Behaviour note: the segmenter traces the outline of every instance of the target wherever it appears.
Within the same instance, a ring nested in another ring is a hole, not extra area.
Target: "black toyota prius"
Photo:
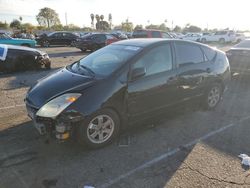
[[[154,117],[158,114],[179,105],[184,105],[185,102],[190,101],[198,102],[207,109],[212,109],[217,106],[230,79],[230,67],[225,53],[202,44],[187,41],[170,39],[134,39],[117,42],[107,46],[89,55],[51,75],[40,80],[29,90],[25,99],[28,113],[38,131],[42,134],[54,135],[57,139],[64,140],[75,136],[79,142],[93,148],[101,147],[111,142],[119,133],[126,126],[145,119]]]

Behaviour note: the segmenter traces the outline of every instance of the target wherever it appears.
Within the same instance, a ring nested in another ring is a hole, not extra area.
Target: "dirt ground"
[[[75,48],[69,47],[39,48],[47,52],[52,60],[52,69],[48,71],[30,71],[10,74],[0,75],[0,188],[51,188],[55,187],[62,188],[83,188],[87,185],[95,187],[134,188],[189,187],[250,187],[250,171],[242,165],[238,155],[242,153],[250,154],[250,139],[249,135],[250,131],[250,77],[234,77],[219,106],[213,111],[203,111],[196,107],[186,107],[182,110],[167,114],[163,119],[156,122],[145,123],[137,126],[121,135],[113,144],[98,150],[87,150],[73,141],[62,143],[53,142],[48,143],[37,133],[26,113],[23,100],[29,87],[41,78],[77,60],[86,55]],[[227,50],[229,46],[219,47],[223,50]]]

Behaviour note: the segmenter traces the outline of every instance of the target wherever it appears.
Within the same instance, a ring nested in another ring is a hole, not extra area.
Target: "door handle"
[[[207,73],[211,73],[211,69],[209,68],[207,68],[206,71]]]

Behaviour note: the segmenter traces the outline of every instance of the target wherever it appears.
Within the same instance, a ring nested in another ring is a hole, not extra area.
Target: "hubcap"
[[[214,107],[216,106],[220,99],[220,89],[217,87],[213,87],[210,91],[208,95],[208,103],[209,107],[213,108]]]
[[[87,136],[89,140],[93,143],[99,144],[103,143],[109,139],[112,135],[114,130],[114,122],[111,117],[110,117],[107,115],[99,115],[92,119],[88,125],[87,130]]]

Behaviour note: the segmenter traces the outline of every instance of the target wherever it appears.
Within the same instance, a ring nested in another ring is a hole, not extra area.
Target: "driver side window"
[[[172,63],[172,59],[171,48],[170,44],[163,44],[165,45],[158,46],[152,49],[144,55],[134,64],[133,63],[132,69],[139,68],[145,68],[146,72],[145,76],[148,76],[171,70],[172,70],[173,66]]]

